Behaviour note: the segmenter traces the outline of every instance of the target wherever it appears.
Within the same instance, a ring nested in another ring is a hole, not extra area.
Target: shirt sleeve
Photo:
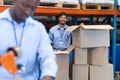
[[[49,39],[48,34],[47,34],[45,29],[43,25],[39,27],[43,27],[42,28],[40,32],[40,42],[38,50],[38,55],[39,53],[38,59],[40,63],[41,76],[40,79],[41,79],[46,76],[50,76],[56,78],[57,66],[56,62],[56,58],[55,53],[54,53],[52,48],[49,42]]]
[[[53,42],[54,36],[50,28],[49,35],[51,45]]]

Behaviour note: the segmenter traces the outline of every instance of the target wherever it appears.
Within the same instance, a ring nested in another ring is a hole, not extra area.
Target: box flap
[[[69,48],[67,48],[67,51],[70,53],[75,47],[72,45],[71,44]]]
[[[84,29],[96,29],[94,30],[98,29],[102,29],[100,30],[105,29],[113,29],[113,27],[109,25],[82,25],[81,27]]]
[[[71,26],[66,29],[66,31],[70,31],[71,32],[80,27],[81,26],[75,25],[77,26]]]
[[[69,54],[69,52],[67,51],[62,51],[58,50],[53,52],[56,54]]]
[[[66,48],[68,49],[64,51],[56,50],[58,51],[54,51],[56,55],[57,54],[69,54],[74,48],[74,46],[72,45],[68,48]]]

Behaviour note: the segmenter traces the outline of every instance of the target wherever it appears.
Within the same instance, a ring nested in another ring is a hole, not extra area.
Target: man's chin
[[[23,21],[27,19],[28,17],[26,15],[25,17],[21,17],[22,22]]]
[[[61,25],[65,25],[67,23],[61,23]]]

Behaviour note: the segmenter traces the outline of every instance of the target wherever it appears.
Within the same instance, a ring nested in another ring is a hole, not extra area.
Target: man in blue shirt
[[[58,21],[59,21],[58,25],[53,26],[50,30],[49,33],[50,41],[54,49],[61,50],[65,50],[70,46],[71,42],[71,32],[66,31],[66,29],[70,26],[66,25],[67,19],[67,14],[63,12],[62,11],[59,15],[58,13]]]
[[[38,6],[39,0],[14,0],[15,2],[15,4],[10,8],[1,13],[0,14],[0,26],[0,55],[3,55],[9,47],[13,47],[16,46],[20,47],[22,51],[22,55],[21,58],[15,58],[17,64],[21,64],[23,66],[18,71],[16,74],[23,78],[25,80],[52,80],[55,78],[57,69],[56,61],[56,57],[51,46],[49,42],[49,38],[46,32],[45,28],[42,23],[38,22],[34,20],[30,17]],[[10,74],[3,66],[0,66],[0,80],[16,80],[14,75]],[[40,73],[39,71],[41,71],[41,75]]]

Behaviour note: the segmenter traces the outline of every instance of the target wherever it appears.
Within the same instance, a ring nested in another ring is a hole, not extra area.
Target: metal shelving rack
[[[114,10],[86,10],[72,9],[56,8],[48,8],[38,7],[36,11],[35,12],[36,17],[37,16],[41,15],[39,16],[56,16],[58,13],[63,12],[67,13],[69,16],[91,16],[89,15],[98,16],[114,16],[115,12]],[[0,6],[0,12],[1,12],[7,8],[12,6]],[[117,10],[117,15],[120,16],[120,12],[118,11]]]
[[[113,19],[113,25],[114,29],[112,37],[112,62],[114,66],[114,77],[115,77],[116,65],[116,36],[117,22],[117,0],[114,0],[114,4],[115,12],[114,10],[115,13]],[[114,78],[114,79],[115,79],[116,78]]]

